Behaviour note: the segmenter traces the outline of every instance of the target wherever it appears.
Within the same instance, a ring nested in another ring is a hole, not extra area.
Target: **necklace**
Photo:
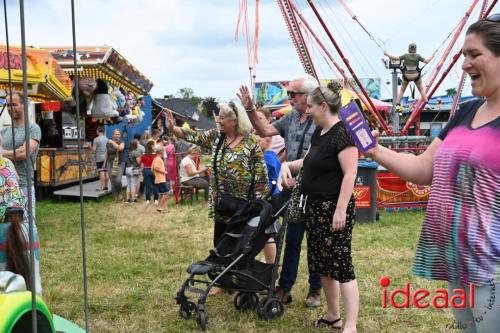
[[[340,121],[338,120],[336,120],[332,125],[327,128],[323,128],[321,131],[320,135],[324,135],[326,133],[332,128]]]
[[[228,147],[231,148],[230,146],[238,139],[239,135],[237,135],[228,143],[227,143],[225,147],[228,148]],[[226,143],[228,140],[227,141],[228,137],[226,135]]]

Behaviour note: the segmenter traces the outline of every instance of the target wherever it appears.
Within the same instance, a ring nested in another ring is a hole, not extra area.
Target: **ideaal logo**
[[[435,289],[433,292],[420,288],[413,291],[409,282],[406,283],[404,288],[396,288],[390,291],[386,289],[391,285],[391,281],[389,277],[384,276],[379,281],[382,288],[382,307],[386,308],[390,305],[395,308],[410,308],[410,302],[413,307],[420,309],[424,309],[430,307],[439,308],[453,308],[458,309],[467,307],[471,309],[475,309],[475,286],[471,283],[468,288],[468,297],[465,289],[453,289],[451,294],[445,289]],[[480,306],[479,311],[475,311],[478,315],[466,322],[460,321],[461,320],[446,324],[446,329],[457,329],[464,330],[474,324],[478,324],[482,322],[490,310],[492,310],[495,304],[496,293],[494,280],[492,280],[485,286],[489,287],[489,297],[486,304]],[[402,298],[402,303],[396,302],[396,296],[400,301]]]
[[[420,309],[424,309],[431,306],[435,308],[466,308],[467,306],[470,308],[474,308],[474,284],[469,284],[469,299],[467,296],[467,292],[463,289],[453,289],[451,299],[448,290],[444,289],[436,289],[432,292],[428,290],[420,288],[415,290],[411,290],[410,282],[406,283],[404,288],[396,288],[390,291],[387,290],[391,283],[390,278],[383,276],[379,282],[382,288],[382,307],[387,309],[388,303],[395,308],[410,308],[411,305],[416,308]],[[399,303],[395,300],[397,295],[399,299],[403,299],[402,303]]]

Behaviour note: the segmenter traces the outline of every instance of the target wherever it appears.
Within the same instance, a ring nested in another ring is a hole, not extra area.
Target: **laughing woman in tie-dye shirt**
[[[462,104],[445,128],[424,153],[418,156],[399,154],[379,145],[367,154],[386,167],[403,178],[419,184],[433,184],[425,219],[416,253],[413,272],[418,276],[430,279],[449,281],[450,297],[455,289],[464,289],[467,293],[467,299],[474,297],[474,306],[453,310],[458,326],[465,332],[500,332],[500,105],[500,14],[496,14],[474,24],[468,29],[463,48],[464,60],[462,68],[471,78],[472,93],[482,98]],[[470,284],[474,284],[474,295],[469,295]]]

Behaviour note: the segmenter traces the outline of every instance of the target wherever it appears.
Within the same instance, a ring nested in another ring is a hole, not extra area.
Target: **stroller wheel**
[[[195,303],[189,301],[182,304],[181,305],[179,311],[179,313],[182,318],[187,319],[191,318],[192,315],[195,310],[196,312],[196,307]]]
[[[256,308],[258,304],[259,300],[257,294],[253,292],[237,292],[234,298],[234,305],[237,310],[242,311],[252,310]]]
[[[204,311],[198,311],[198,313],[197,322],[199,326],[202,330],[206,330],[207,321],[207,317]]]
[[[257,312],[260,317],[266,320],[273,320],[281,317],[284,313],[284,308],[283,303],[278,299],[274,298],[271,298],[267,299],[263,300],[265,301],[259,303],[259,307],[257,308]]]

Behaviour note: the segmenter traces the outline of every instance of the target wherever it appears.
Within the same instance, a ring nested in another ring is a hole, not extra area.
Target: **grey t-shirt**
[[[106,146],[109,139],[104,135],[101,136],[101,135],[94,138],[93,143],[93,147],[95,147],[96,151],[95,150],[96,158],[96,162],[103,162],[105,158],[105,154],[107,149]]]
[[[286,161],[293,161],[297,159],[297,155],[300,144],[306,125],[308,121],[300,122],[300,113],[295,109],[294,109],[278,120],[273,122],[272,124],[283,138],[285,142],[286,156]],[[310,145],[312,135],[316,129],[316,125],[312,123],[305,136],[302,151],[300,154],[300,158],[304,157]]]
[[[140,153],[139,157],[140,156],[145,153],[145,148],[142,144],[138,144],[137,151],[138,149]]]
[[[25,142],[25,130],[24,126],[14,126],[14,141],[12,138],[12,129],[8,127],[2,129],[1,133],[3,140],[3,148],[6,150],[13,150],[18,148],[22,146]],[[37,157],[39,150],[39,144],[36,149],[30,152],[30,157],[25,160],[19,161],[14,161],[14,164],[19,177],[19,183],[20,187],[26,187],[27,185],[28,173],[27,175],[28,161],[32,162],[31,163],[32,173],[30,176],[33,181],[35,165]],[[29,137],[34,140],[40,143],[41,137],[41,131],[40,127],[36,124],[32,123],[29,128]],[[13,143],[16,143],[14,148]]]

